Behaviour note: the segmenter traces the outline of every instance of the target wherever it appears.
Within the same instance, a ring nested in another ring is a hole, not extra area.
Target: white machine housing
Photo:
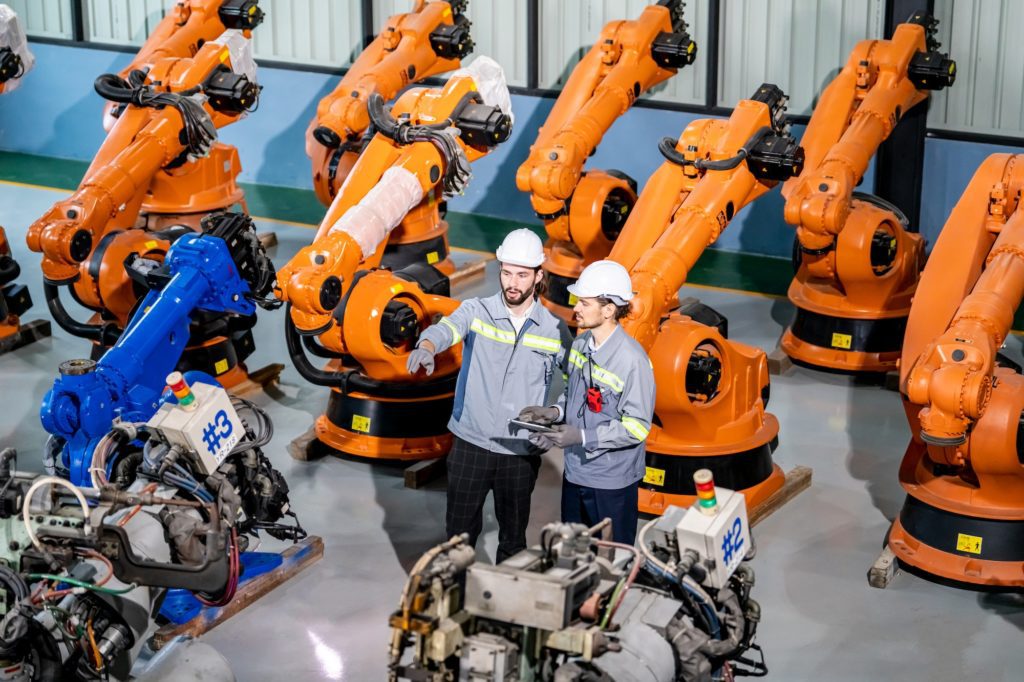
[[[720,589],[725,586],[737,567],[751,548],[752,544],[744,495],[727,489],[715,487],[719,510],[713,516],[703,513],[696,502],[687,509],[671,508],[665,512],[657,529],[666,532],[674,531],[681,557],[688,549],[694,550],[701,558],[700,564],[708,571],[707,583],[711,588]]]
[[[227,393],[222,387],[196,381],[190,388],[195,398],[192,409],[166,402],[147,423],[147,427],[161,432],[169,445],[176,445],[185,450],[197,453],[205,475],[214,472],[245,434],[244,427]]]

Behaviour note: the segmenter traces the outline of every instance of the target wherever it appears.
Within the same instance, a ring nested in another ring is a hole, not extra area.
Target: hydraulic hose
[[[457,374],[427,382],[402,383],[392,382],[383,382],[370,378],[354,369],[349,369],[342,372],[327,372],[319,369],[310,362],[304,351],[300,335],[291,318],[291,303],[286,308],[285,330],[288,352],[294,366],[301,376],[312,384],[337,389],[346,394],[353,391],[364,393],[378,397],[409,399],[433,397],[454,390]]]
[[[696,159],[692,160],[686,159],[676,148],[677,141],[669,137],[662,138],[658,144],[658,150],[669,162],[683,167],[692,166],[700,170],[724,171],[733,169],[748,157],[751,149],[759,143],[762,138],[773,131],[769,126],[764,126],[756,132],[740,150],[733,156],[725,159],[717,160]]]
[[[119,337],[121,332],[112,325],[108,324],[98,325],[80,322],[74,319],[64,306],[60,298],[60,287],[44,280],[43,288],[48,308],[55,321],[65,331],[75,336],[103,344],[113,344]]]

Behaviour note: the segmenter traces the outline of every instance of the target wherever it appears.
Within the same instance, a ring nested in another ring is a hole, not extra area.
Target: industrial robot
[[[383,29],[358,57],[332,92],[321,100],[306,133],[306,151],[312,162],[313,184],[317,196],[325,206],[330,206],[344,184],[359,156],[373,137],[368,108],[370,96],[378,94],[389,103],[406,87],[430,77],[458,69],[462,59],[473,50],[469,21],[464,14],[469,0],[417,0],[409,12],[389,17]],[[449,255],[443,197],[437,194],[435,201],[417,208],[390,234],[382,263],[396,269],[415,263],[428,263],[449,274],[455,270]]]
[[[796,317],[781,339],[781,349],[795,361],[817,368],[850,372],[880,373],[895,369],[913,296],[924,260],[924,241],[898,207],[874,195],[855,192],[876,151],[911,108],[924,105],[930,93],[953,85],[956,64],[939,51],[934,36],[937,20],[921,12],[897,27],[891,39],[862,41],[854,49],[843,69],[822,93],[801,141],[806,153],[805,172],[784,184],[785,221],[797,228],[793,255],[796,274],[787,295],[796,308]]]
[[[901,564],[936,579],[978,589],[1024,589],[1024,438],[1024,381],[1020,366],[999,352],[1012,329],[1013,317],[1024,296],[1024,155],[995,154],[982,163],[950,215],[930,255],[911,306],[900,365],[900,387],[912,434],[898,477],[908,496],[888,535],[888,546]]]
[[[100,76],[94,84],[99,95],[124,107],[74,195],[59,202],[28,228],[28,248],[43,255],[44,290],[52,316],[66,332],[93,341],[93,359],[100,357],[121,335],[143,292],[125,264],[130,259],[160,260],[178,237],[195,232],[202,217],[232,205],[241,195],[225,195],[216,177],[231,164],[208,161],[217,158],[217,130],[236,121],[255,106],[259,93],[247,30],[231,29],[204,43],[193,56],[159,58],[147,71],[133,70],[126,79],[112,74]],[[247,378],[243,361],[255,347],[251,330],[256,318],[236,315],[195,318],[185,360],[188,369],[205,370],[230,387]],[[95,314],[88,322],[75,321],[60,298],[62,290]],[[145,212],[173,214],[173,226],[159,228]],[[232,184],[238,165],[230,172]],[[179,221],[187,211],[191,217]]]
[[[630,681],[635,682],[709,682],[747,675],[764,676],[768,672],[761,649],[754,641],[761,616],[760,606],[751,597],[755,572],[745,560],[753,548],[743,495],[715,486],[709,471],[701,472],[702,499],[689,508],[669,507],[664,515],[645,524],[635,547],[608,541],[609,520],[590,528],[579,524],[549,524],[542,529],[539,543],[494,566],[477,563],[474,550],[461,535],[428,551],[414,566],[390,621],[392,632],[388,669],[388,680],[507,682],[514,679],[544,682]]]
[[[5,540],[0,558],[0,599],[5,615],[0,650],[5,680],[152,680],[185,679],[235,680],[227,661],[209,646],[192,640],[149,641],[160,626],[175,614],[167,608],[187,598],[208,606],[224,606],[234,599],[242,579],[243,551],[262,532],[281,539],[296,539],[305,533],[299,526],[277,522],[288,512],[287,486],[259,448],[269,439],[269,420],[257,406],[230,399],[221,387],[170,378],[174,394],[147,423],[118,422],[95,452],[91,487],[79,487],[62,478],[14,471],[14,450],[0,451],[0,532]],[[122,450],[135,438],[146,443],[142,450],[122,458]],[[209,448],[208,422],[222,435],[214,449]]]
[[[544,224],[549,238],[545,247],[546,286],[541,301],[570,325],[574,324],[572,309],[575,301],[566,288],[575,282],[585,265],[606,257],[620,233],[637,198],[637,182],[620,171],[584,170],[585,161],[593,154],[606,131],[631,107],[640,95],[675,75],[679,69],[694,62],[697,45],[691,40],[683,16],[683,0],[662,0],[645,8],[637,19],[614,21],[604,27],[596,43],[573,70],[530,151],[529,157],[517,170],[516,183],[519,190],[530,193],[532,207]]]
[[[4,353],[50,335],[50,323],[42,319],[23,325],[20,317],[32,307],[32,299],[27,287],[14,283],[20,275],[20,266],[14,259],[4,228],[0,226],[0,353]],[[0,4],[0,94],[13,92],[21,83],[21,79],[34,67],[34,57],[28,47],[27,38],[19,19],[13,10],[5,4]]]
[[[510,136],[511,115],[479,94],[485,92],[508,94],[502,72],[494,62],[481,56],[469,67],[479,75],[459,71],[442,87],[408,89],[388,111],[379,92],[368,97],[368,114],[376,133],[363,150],[323,220],[312,244],[300,250],[278,273],[275,295],[288,304],[287,333],[289,353],[300,374],[312,383],[332,388],[326,414],[316,418],[315,433],[318,441],[335,450],[353,455],[392,459],[428,459],[446,455],[452,439],[445,426],[451,412],[462,346],[440,354],[436,371],[429,382],[412,378],[406,370],[407,354],[413,350],[420,331],[459,306],[450,296],[447,276],[427,262],[390,270],[381,267],[391,232],[412,212],[436,209],[437,198],[461,192],[470,177],[470,165]],[[328,360],[325,370],[314,366],[306,352]],[[496,79],[488,83],[482,73],[496,74]]]
[[[90,485],[95,450],[115,421],[146,422],[161,407],[168,374],[181,366],[181,359],[190,337],[190,322],[198,315],[226,318],[232,315],[254,317],[257,305],[272,306],[266,299],[274,279],[274,269],[260,243],[251,220],[243,214],[225,213],[207,217],[202,234],[190,232],[177,239],[165,256],[158,259],[133,258],[128,264],[135,285],[148,291],[123,334],[99,360],[83,359],[68,360],[60,365],[60,375],[42,401],[41,422],[51,437],[49,466],[64,473],[76,485]],[[215,378],[194,369],[185,375],[198,378],[208,385],[217,385]]]
[[[758,507],[784,484],[784,475],[771,456],[778,439],[778,420],[764,411],[770,395],[766,354],[760,349],[728,339],[727,319],[698,302],[679,301],[677,293],[700,256],[714,242],[738,212],[780,182],[799,174],[803,165],[803,152],[790,135],[785,112],[787,98],[778,87],[764,83],[750,99],[740,101],[728,120],[704,119],[691,122],[678,139],[664,138],[658,146],[666,160],[647,182],[609,256],[629,270],[635,292],[631,312],[622,322],[623,329],[641,343],[650,356],[657,384],[654,423],[647,441],[647,473],[641,484],[639,507],[646,513],[661,514],[669,504],[687,505],[694,494],[692,475],[698,469],[709,468],[723,485],[743,492],[750,507]]]

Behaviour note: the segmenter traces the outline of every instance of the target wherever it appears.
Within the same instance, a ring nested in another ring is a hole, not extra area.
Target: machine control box
[[[193,410],[174,403],[165,403],[147,423],[148,427],[162,433],[167,443],[197,454],[204,474],[213,473],[245,434],[245,429],[226,391],[218,386],[199,382],[192,384],[191,389],[195,399]]]
[[[465,592],[465,608],[471,615],[549,631],[556,631],[572,624],[581,605],[600,582],[599,570],[594,563],[581,562],[569,567],[557,567],[541,568],[537,550],[530,548],[495,566],[475,564],[466,571]]]
[[[752,546],[745,500],[742,494],[724,488],[714,487],[718,505],[716,513],[710,515],[702,511],[697,503],[688,508],[669,507],[652,529],[664,535],[674,535],[680,556],[692,549],[700,558],[697,563],[707,571],[706,585],[715,589],[725,587],[735,570]]]

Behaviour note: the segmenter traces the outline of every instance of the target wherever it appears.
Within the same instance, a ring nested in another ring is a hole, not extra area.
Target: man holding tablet
[[[529,431],[510,422],[525,406],[546,402],[555,371],[562,371],[567,346],[572,342],[566,326],[538,302],[544,256],[541,238],[525,227],[508,234],[496,253],[500,268],[501,292],[486,298],[467,299],[452,313],[424,331],[406,366],[413,375],[422,368],[428,376],[434,370],[434,355],[462,341],[463,347],[462,363],[456,386],[453,414],[447,426],[455,438],[447,458],[448,478],[446,528],[448,537],[465,532],[474,546],[482,528],[482,509],[488,493],[493,490],[499,537],[496,560],[500,562],[525,548],[531,498],[541,461],[541,451],[528,441]]]
[[[588,266],[568,291],[579,298],[574,308],[575,319],[581,332],[572,345],[569,356],[570,371],[565,393],[554,407],[533,406],[525,409],[519,415],[520,420],[553,426],[551,432],[532,432],[529,439],[542,448],[563,447],[565,469],[562,492],[562,521],[592,525],[607,517],[611,519],[614,540],[630,545],[634,543],[638,518],[638,485],[645,472],[645,444],[653,415],[655,396],[655,383],[650,361],[641,345],[620,328],[619,320],[629,313],[629,302],[633,297],[629,274],[621,264],[613,261],[598,261]],[[564,418],[564,424],[554,424]]]

